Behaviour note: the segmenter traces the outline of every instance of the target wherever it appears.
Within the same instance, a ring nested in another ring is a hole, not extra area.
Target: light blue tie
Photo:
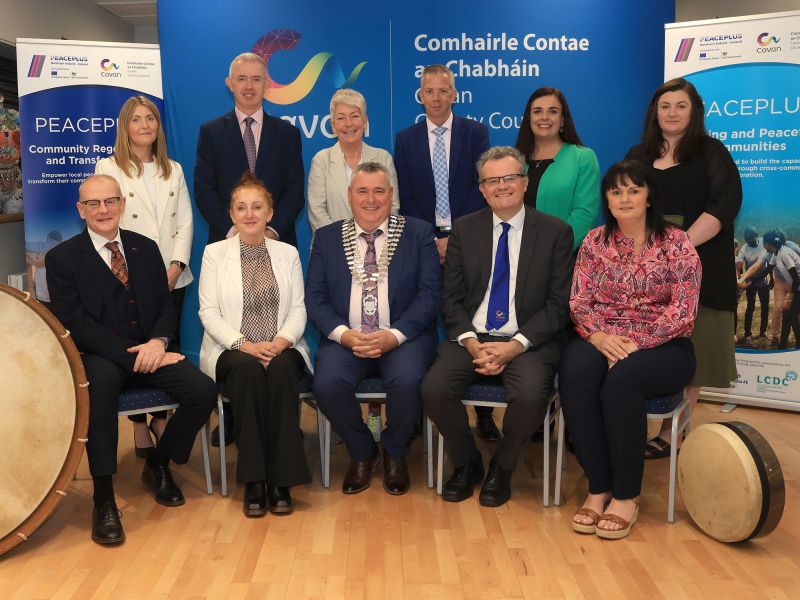
[[[487,321],[486,325],[487,331],[497,330],[504,326],[509,320],[509,304],[510,270],[508,241],[509,223],[501,222],[502,232],[499,238],[496,253],[490,293],[487,311]]]
[[[441,126],[432,130],[436,138],[433,153],[433,159],[432,163],[436,195],[436,202],[435,206],[436,214],[443,218],[449,218],[450,214],[448,184],[448,168],[446,151],[443,136],[448,128]]]

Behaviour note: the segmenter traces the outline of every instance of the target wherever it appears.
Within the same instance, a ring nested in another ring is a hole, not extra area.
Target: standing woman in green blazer
[[[600,171],[598,161],[594,151],[581,145],[565,96],[558,88],[542,87],[533,92],[526,104],[515,147],[525,156],[529,183],[524,198],[526,204],[565,221],[572,227],[574,238],[574,251],[578,248],[586,235],[596,224],[600,208]]]

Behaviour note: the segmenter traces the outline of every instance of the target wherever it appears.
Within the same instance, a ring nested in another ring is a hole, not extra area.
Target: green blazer
[[[566,221],[573,229],[573,251],[578,248],[589,231],[596,226],[600,208],[600,171],[598,161],[594,151],[589,148],[565,143],[554,158],[554,162],[547,169],[541,178],[536,197],[536,209]]]

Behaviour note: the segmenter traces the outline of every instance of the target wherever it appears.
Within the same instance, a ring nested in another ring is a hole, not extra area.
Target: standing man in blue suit
[[[295,221],[304,206],[304,171],[299,130],[284,120],[269,115],[262,109],[262,102],[269,82],[264,60],[254,53],[242,53],[232,61],[225,83],[234,96],[235,109],[202,125],[199,134],[194,180],[194,192],[198,208],[209,225],[209,244],[233,235],[229,208],[231,191],[247,169],[266,185],[273,198],[274,214],[266,233],[270,237],[296,246]]]
[[[444,263],[449,236],[456,219],[486,207],[486,203],[479,189],[475,165],[482,153],[490,147],[487,127],[477,121],[456,116],[452,111],[452,105],[457,96],[453,73],[445,65],[435,64],[426,67],[421,77],[419,97],[425,109],[426,119],[398,133],[396,139],[394,160],[397,171],[401,214],[422,219],[434,226],[440,264]],[[496,441],[501,437],[493,420],[491,407],[476,407],[479,436],[486,441]]]
[[[404,494],[410,486],[406,457],[416,421],[421,411],[420,383],[434,357],[436,342],[435,324],[441,302],[441,274],[431,226],[417,219],[391,215],[393,193],[386,166],[368,161],[355,167],[348,192],[353,218],[331,224],[317,230],[309,264],[306,288],[306,306],[309,319],[321,332],[322,338],[316,355],[314,390],[320,408],[346,443],[351,459],[343,484],[343,493],[357,493],[369,487],[372,472],[381,459],[372,435],[362,419],[360,406],[354,394],[359,382],[366,377],[381,377],[387,396],[387,427],[381,434],[384,465],[384,488],[391,494]]]
[[[262,109],[262,103],[269,81],[264,60],[254,53],[242,53],[232,60],[225,83],[234,96],[235,106],[234,110],[204,124],[200,127],[194,176],[194,193],[197,206],[209,226],[208,244],[236,235],[229,212],[231,191],[248,169],[265,184],[272,196],[274,213],[266,232],[267,236],[296,246],[295,222],[304,206],[304,171],[299,130],[284,120],[269,115]],[[225,412],[226,444],[233,443],[233,417],[231,409]],[[219,429],[215,427],[211,440],[214,446],[219,445]]]

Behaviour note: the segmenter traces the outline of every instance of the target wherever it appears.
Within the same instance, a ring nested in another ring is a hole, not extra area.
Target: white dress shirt
[[[108,267],[111,269],[111,258],[112,254],[111,250],[106,247],[106,244],[112,241],[118,242],[118,247],[124,258],[125,257],[125,253],[123,245],[121,241],[120,230],[118,227],[115,238],[109,240],[87,228],[88,233],[95,249]]]
[[[510,337],[520,342],[525,350],[531,347],[530,341],[521,333],[517,333],[518,324],[515,306],[515,294],[517,273],[525,214],[524,205],[512,218],[506,221],[510,226],[508,233],[509,268],[509,320],[498,330],[487,331],[486,326],[488,311],[488,306],[495,265],[494,262],[500,236],[502,232],[501,219],[493,212],[492,249],[492,266],[487,287],[483,299],[474,316],[472,322],[475,331],[467,332],[459,336],[457,341],[462,345],[464,340],[469,337],[477,337],[475,332],[497,336]]]
[[[450,153],[451,137],[453,121],[453,114],[451,110],[449,117],[441,126],[446,127],[445,133],[441,136],[445,146],[445,150],[448,168],[448,179],[449,181]],[[433,165],[433,159],[434,149],[437,137],[432,131],[439,127],[426,117],[426,124],[428,133],[429,149],[431,161],[431,165]],[[436,225],[438,227],[448,227],[452,226],[452,216],[442,217],[434,210]]]
[[[362,291],[363,287],[354,277],[351,285],[349,317],[349,327],[345,325],[337,326],[328,336],[331,340],[341,344],[341,336],[349,329],[361,330]],[[391,331],[395,335],[400,345],[406,341],[406,336],[396,329],[391,328],[391,319],[388,295],[388,273],[379,280],[377,289],[378,301],[379,328]],[[388,239],[388,218],[378,228],[384,233],[375,239],[376,262],[379,259]],[[360,234],[366,232],[356,222],[355,227],[356,241],[362,261],[362,267],[368,244]]]

